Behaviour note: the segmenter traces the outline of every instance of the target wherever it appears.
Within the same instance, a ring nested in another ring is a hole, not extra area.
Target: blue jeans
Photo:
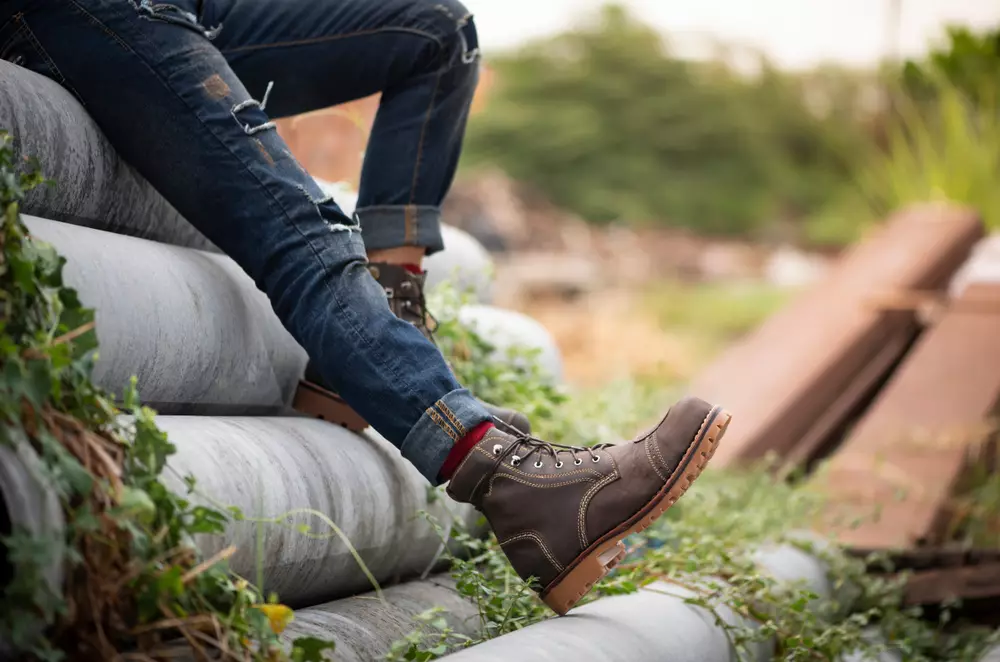
[[[0,56],[54,79],[78,98],[120,153],[197,228],[241,266],[269,298],[279,319],[308,353],[319,375],[432,482],[455,441],[490,415],[456,380],[438,350],[414,327],[391,314],[382,289],[367,271],[366,250],[416,244],[432,252],[441,249],[439,206],[452,181],[478,72],[478,49],[474,23],[456,0],[99,0],[8,0],[0,3]],[[383,94],[364,162],[356,219],[346,216],[294,159],[270,120],[379,93]]]

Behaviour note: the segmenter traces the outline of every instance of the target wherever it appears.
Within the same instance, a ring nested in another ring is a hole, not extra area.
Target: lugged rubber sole
[[[354,432],[360,432],[368,427],[368,423],[338,395],[317,385],[310,382],[300,381],[293,402],[293,408],[300,412],[341,426]]]
[[[585,596],[596,582],[603,577],[625,557],[626,549],[622,540],[630,535],[645,530],[664,514],[686,491],[702,472],[714,453],[731,420],[731,415],[720,407],[713,407],[679,465],[658,493],[637,513],[587,548],[541,594],[541,600],[559,615],[563,615]]]

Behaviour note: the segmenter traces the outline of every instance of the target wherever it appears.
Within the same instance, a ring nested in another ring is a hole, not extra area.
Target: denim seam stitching
[[[438,413],[434,410],[433,407],[427,409],[426,412],[430,419],[456,443],[458,439],[455,433],[444,421]]]
[[[166,89],[174,95],[183,105],[187,106],[198,121],[225,149],[241,163],[248,174],[255,179],[264,192],[278,208],[286,223],[303,238],[317,260],[326,272],[328,267],[313,243],[289,216],[288,212],[269,189],[222,138],[200,117],[190,105],[173,87],[168,81],[163,78],[149,62],[100,21],[80,6],[77,0],[68,1],[80,10],[136,57]],[[388,371],[392,373],[397,383],[403,385],[407,400],[414,404],[413,396],[414,390],[410,382],[385,360],[382,352],[374,347],[370,341],[364,337],[354,317],[331,286],[328,280],[324,280],[324,285],[334,299],[335,304],[349,322],[354,335],[363,342]]]
[[[408,205],[405,205],[403,209],[404,213],[404,236],[403,243],[407,246],[413,245],[413,238],[414,232],[413,227],[415,223],[415,216],[413,206],[412,204]]]
[[[126,50],[134,55],[139,56],[119,35],[109,28],[101,21],[75,0],[69,0],[70,4],[78,11],[85,15],[89,20],[92,23]],[[139,58],[147,67],[150,65],[140,58]],[[155,76],[155,71],[149,67]]]
[[[14,31],[3,43],[0,43],[0,54],[3,54],[8,47],[24,32],[24,25],[22,22]],[[13,18],[6,22],[3,26],[0,26],[0,32],[15,20]]]
[[[411,186],[410,205],[415,204],[416,190],[418,182],[420,166],[422,161],[422,156],[427,129],[435,106],[442,79],[444,72],[444,67],[437,72],[434,90],[421,129]]]
[[[439,207],[437,205],[405,204],[388,204],[384,205],[374,205],[356,208],[358,212],[373,211],[396,211],[410,207],[411,207],[417,210],[439,211]]]
[[[82,99],[71,84],[67,80],[61,71],[44,48],[30,27],[23,14],[18,20],[21,25],[21,30],[25,36],[43,59],[51,68],[57,78],[56,81],[61,85],[68,89],[80,102],[83,105]]]
[[[432,405],[432,409],[440,416],[444,416],[444,419],[449,425],[454,434],[453,438],[457,442],[464,436],[454,422],[448,418],[443,409],[441,400],[439,400]]]
[[[224,54],[231,54],[275,48],[301,46],[325,43],[338,40],[363,36],[370,36],[388,32],[403,32],[426,38],[435,42],[440,47],[444,46],[442,40],[433,34],[414,28],[395,26],[389,26],[375,29],[364,30],[338,35],[332,35],[268,44],[249,45],[219,51]]]
[[[464,425],[462,425],[458,418],[446,403],[441,400],[439,400],[437,404],[442,413],[444,414],[455,427],[461,436],[463,437],[467,435],[467,431]]]

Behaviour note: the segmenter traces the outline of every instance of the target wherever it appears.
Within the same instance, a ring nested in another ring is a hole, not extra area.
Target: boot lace
[[[536,454],[538,458],[534,465],[537,469],[543,466],[542,458],[549,456],[554,460],[556,469],[561,468],[565,465],[559,454],[569,454],[575,466],[583,464],[584,460],[577,455],[587,453],[593,463],[599,463],[601,458],[595,451],[602,450],[612,447],[616,444],[602,443],[591,446],[575,446],[555,443],[547,441],[525,434],[502,420],[494,418],[495,425],[516,439],[504,449],[503,444],[498,444],[493,447],[493,452],[496,457],[493,468],[493,472],[509,457],[511,461],[511,465],[516,467],[524,461]]]

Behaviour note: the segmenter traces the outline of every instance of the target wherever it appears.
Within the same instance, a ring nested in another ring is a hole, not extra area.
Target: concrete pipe
[[[33,235],[52,244],[68,260],[64,272],[66,283],[77,289],[84,304],[97,310],[97,331],[101,349],[94,375],[96,384],[117,393],[136,375],[143,401],[163,414],[259,415],[285,413],[307,361],[306,354],[280,324],[267,299],[233,261],[223,256],[26,216],[26,224]],[[543,349],[543,363],[558,375],[559,357],[552,339],[538,324],[520,314],[487,308],[466,313],[488,340],[503,348],[518,340]]]
[[[49,590],[56,595],[61,595],[64,569],[64,560],[60,550],[64,535],[64,519],[61,504],[57,495],[50,485],[37,453],[25,442],[16,442],[11,446],[0,444],[0,538],[24,531],[33,538],[52,541],[48,548],[52,552],[41,570],[41,575]],[[13,579],[15,569],[9,559],[7,546],[0,544],[0,594]],[[11,653],[10,643],[0,639],[0,659],[8,659],[4,656]]]
[[[867,632],[865,638],[869,644],[879,646],[884,649],[876,653],[857,651],[846,654],[840,658],[841,662],[903,662],[901,655],[891,646],[887,645],[884,638],[876,627]]]
[[[6,129],[14,137],[15,157],[35,157],[40,161],[44,174],[55,182],[54,186],[41,186],[29,192],[22,206],[24,212],[75,224],[197,248],[212,249],[212,244],[198,232],[145,180],[119,157],[96,124],[72,95],[52,80],[0,59],[0,129]]]
[[[561,662],[568,659],[577,662],[735,662],[737,657],[724,630],[716,624],[716,614],[728,622],[754,627],[725,606],[715,607],[715,614],[683,601],[694,594],[691,590],[659,581],[634,594],[606,598],[573,610],[567,617],[551,619],[459,652],[446,658],[454,662],[505,662],[513,658],[523,662]],[[784,546],[758,554],[758,562],[764,570],[779,576],[784,581],[800,585],[821,595],[833,595],[823,564],[795,547]],[[773,643],[759,642],[752,647],[750,660],[771,660],[774,653]]]
[[[980,659],[979,662],[1000,662],[1000,645],[996,645],[987,650]]]
[[[355,548],[378,583],[391,583],[427,572],[444,550],[439,536],[420,512],[425,510],[447,527],[454,517],[460,517],[473,528],[480,516],[470,507],[453,502],[442,492],[432,491],[423,477],[388,443],[372,432],[360,436],[322,421],[305,418],[159,416],[156,420],[178,450],[169,462],[168,487],[183,495],[183,476],[192,475],[198,482],[193,500],[208,505],[239,508],[248,519],[275,519],[281,523],[232,522],[224,536],[205,537],[197,542],[206,558],[233,544],[238,550],[229,562],[236,573],[254,579],[262,565],[265,592],[276,591],[283,601],[293,606],[311,605],[373,588],[347,546],[319,516],[302,511],[314,510],[334,523]],[[321,540],[304,534],[295,527],[308,523]]]
[[[471,292],[475,301],[479,303],[489,303],[492,299],[493,261],[483,246],[474,238],[463,230],[443,224],[442,229],[445,249],[427,258],[424,264],[427,274],[427,284],[430,289],[444,282],[452,283],[460,292]]]
[[[78,290],[82,303],[96,310],[100,355],[93,376],[99,386],[118,393],[136,374],[143,402],[163,413],[240,414],[279,413],[289,404],[306,363],[306,355],[274,315],[267,298],[231,260],[222,256],[25,216],[30,233],[52,244],[68,260],[63,274],[67,283]]]
[[[384,603],[373,592],[297,611],[284,636],[287,641],[303,636],[311,636],[336,643],[335,659],[339,662],[381,662],[394,642],[404,638],[416,629],[415,617],[435,607],[440,607],[445,610],[442,616],[456,633],[472,637],[477,635],[479,630],[479,614],[475,605],[459,596],[455,590],[453,581],[445,577],[437,577],[424,581],[417,581],[392,587],[384,591]]]
[[[484,305],[464,306],[459,312],[459,321],[473,329],[496,348],[493,359],[500,361],[519,360],[510,356],[509,350],[513,348],[525,348],[538,351],[537,360],[543,374],[554,383],[562,381],[563,372],[561,353],[552,335],[537,321],[521,313]]]

